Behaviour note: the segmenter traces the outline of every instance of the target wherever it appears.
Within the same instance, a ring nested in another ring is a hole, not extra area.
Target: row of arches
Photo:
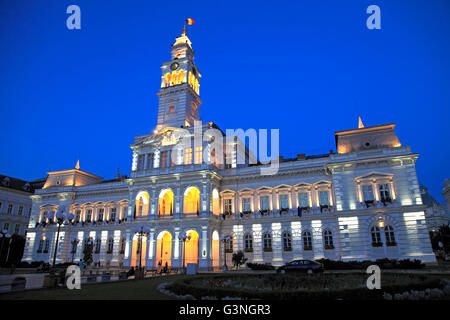
[[[200,204],[200,192],[198,188],[191,185],[190,187],[186,188],[183,195],[183,206],[182,211],[186,214],[199,214],[201,209]],[[168,188],[160,191],[158,198],[158,216],[162,216],[173,215],[174,211],[174,192]],[[148,216],[150,207],[150,194],[146,191],[140,191],[136,197],[136,216],[139,217]],[[219,214],[220,212],[219,194],[216,188],[212,193],[212,210],[214,214]]]
[[[171,72],[168,72],[163,76],[162,87],[167,87],[182,84],[186,82],[185,77],[185,72],[182,68],[178,72],[175,70]],[[191,72],[189,71],[187,79],[189,86],[191,86],[194,91],[198,94],[199,90],[199,81],[197,77]]]
[[[172,264],[173,254],[174,236],[168,231],[161,231],[156,238],[155,261],[155,267],[164,267],[166,264],[169,268]],[[199,234],[194,230],[188,230],[186,233],[186,240],[181,242],[180,260],[184,260],[184,265],[191,263],[199,264]],[[131,266],[139,266],[139,258],[141,258],[141,266],[146,266],[146,261],[148,244],[148,240],[146,236],[141,237],[142,245],[139,242],[138,236],[134,236],[132,243],[131,262]],[[211,239],[211,255],[213,267],[219,267],[219,236],[217,231],[213,231]],[[140,248],[142,248],[142,253],[140,252]]]

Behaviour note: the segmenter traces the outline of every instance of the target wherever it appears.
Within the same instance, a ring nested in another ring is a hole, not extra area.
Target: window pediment
[[[359,181],[370,180],[389,179],[392,179],[394,175],[392,174],[375,172],[371,172],[371,173],[357,177],[356,176],[355,181]]]

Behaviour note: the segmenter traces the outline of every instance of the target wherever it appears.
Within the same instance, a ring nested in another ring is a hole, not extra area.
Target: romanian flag
[[[189,18],[185,20],[185,23],[188,25],[194,25],[195,23],[193,19]]]

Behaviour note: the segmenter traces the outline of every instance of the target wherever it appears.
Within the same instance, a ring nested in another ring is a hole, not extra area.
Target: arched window
[[[180,84],[182,84],[184,80],[184,71],[182,70],[180,70],[178,74],[178,79],[177,83]]]
[[[284,251],[291,251],[292,249],[292,239],[291,234],[287,231],[286,230],[283,234],[283,243]]]
[[[386,246],[396,246],[395,236],[393,227],[389,225],[386,225],[384,229],[386,240]]]
[[[272,237],[270,233],[265,233],[263,237],[264,251],[272,251]]]
[[[244,242],[245,248],[244,246],[245,251],[250,252],[254,251],[253,250],[253,238],[251,234],[245,234],[244,238]]]
[[[311,232],[307,231],[304,231],[303,234],[303,246],[304,250],[312,250],[312,241]]]
[[[165,78],[165,85],[166,87],[170,86],[171,75],[170,73],[166,73]]]
[[[176,85],[177,83],[177,73],[175,70],[172,72],[171,79],[171,85]]]
[[[325,230],[323,234],[324,238],[324,248],[327,249],[333,249],[334,247],[332,233],[330,230]]]
[[[167,215],[173,215],[173,210],[174,196],[173,192],[169,189],[164,189],[166,190],[162,190],[159,196],[159,202],[158,213],[160,216]]]
[[[380,230],[377,226],[373,226],[371,229],[372,245],[374,247],[378,247],[382,246],[381,235]]]
[[[189,187],[191,188],[186,189],[184,196],[184,202],[183,200],[184,206],[184,213],[197,213],[198,215],[200,208],[200,193],[198,188],[194,187]]]

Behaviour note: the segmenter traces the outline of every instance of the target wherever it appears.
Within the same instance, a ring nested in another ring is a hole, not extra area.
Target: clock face
[[[171,70],[176,70],[179,66],[180,65],[176,62],[172,63],[170,66]]]

